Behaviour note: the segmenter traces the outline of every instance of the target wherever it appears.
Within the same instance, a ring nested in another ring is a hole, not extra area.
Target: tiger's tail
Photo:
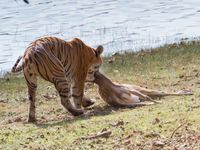
[[[14,65],[11,70],[11,72],[16,73],[16,72],[20,72],[23,68],[22,63],[19,67],[18,65],[20,61],[22,58],[22,56],[19,56],[19,57]]]

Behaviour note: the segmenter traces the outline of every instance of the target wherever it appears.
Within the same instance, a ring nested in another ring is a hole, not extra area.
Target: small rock
[[[128,146],[129,144],[130,146],[131,142],[130,140],[126,140],[124,143],[124,145]]]
[[[162,147],[166,144],[165,143],[161,141],[155,141],[153,144],[153,146],[157,146]]]

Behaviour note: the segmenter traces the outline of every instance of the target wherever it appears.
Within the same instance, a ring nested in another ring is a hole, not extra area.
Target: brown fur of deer
[[[121,84],[115,83],[99,72],[98,72],[96,73],[95,74],[95,78],[94,83],[96,83],[98,85],[99,89],[99,93],[103,100],[109,104],[115,106],[125,106],[132,107],[136,106],[147,105],[156,103],[160,103],[157,101],[153,100],[153,98],[161,97],[165,96],[174,95],[178,96],[181,95],[190,95],[193,93],[190,91],[186,91],[188,90],[178,92],[176,93],[170,93],[159,91],[148,89],[139,86],[127,84]],[[152,103],[145,103],[142,101],[149,101]]]

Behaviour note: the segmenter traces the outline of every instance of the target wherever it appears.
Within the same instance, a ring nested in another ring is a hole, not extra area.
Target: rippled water
[[[0,1],[0,66],[0,70],[9,70],[19,55],[22,55],[27,45],[36,38],[46,35],[53,35],[68,40],[77,37],[81,38],[84,42],[94,47],[101,43],[105,48],[105,54],[110,54],[117,51],[130,50],[138,50],[141,48],[155,47],[167,43],[171,43],[185,37],[199,37],[200,33],[200,0],[117,0],[67,0],[31,0],[29,5],[25,4],[22,0],[8,0],[6,1]]]

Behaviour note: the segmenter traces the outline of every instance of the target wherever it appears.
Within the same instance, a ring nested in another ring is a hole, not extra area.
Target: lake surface
[[[53,35],[68,40],[78,37],[84,41],[88,45],[95,47],[99,44],[103,45],[105,48],[104,54],[107,55],[118,51],[131,50],[135,51],[144,48],[154,47],[168,43],[172,43],[178,41],[182,38],[191,38],[200,36],[200,0],[117,0],[38,0],[31,0],[29,5],[25,4],[22,0],[9,0],[5,1],[1,0],[0,5],[0,71],[9,70],[17,59],[19,55],[22,55],[27,45],[32,41],[42,36]]]

